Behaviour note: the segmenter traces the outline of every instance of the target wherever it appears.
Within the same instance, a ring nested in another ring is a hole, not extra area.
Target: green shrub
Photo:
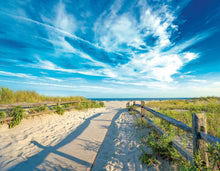
[[[148,127],[147,121],[145,120],[143,120],[143,122],[141,117],[139,117],[135,119],[135,125],[138,127]]]
[[[207,153],[208,153],[209,158],[210,166],[213,171],[214,168],[216,164],[217,166],[220,170],[220,144],[218,143],[216,143],[216,146],[214,146],[208,143]]]
[[[45,105],[37,107],[39,108],[39,112],[45,111],[49,108],[48,107],[47,105]]]
[[[67,108],[71,106],[71,105],[67,103],[62,105],[63,108]]]
[[[93,108],[98,108],[99,106],[99,104],[95,101],[91,102],[91,103],[90,107]]]
[[[38,109],[36,108],[30,108],[29,111],[29,113],[33,114],[31,113],[37,113],[38,111]]]
[[[46,111],[48,110],[48,106],[46,105],[42,105],[42,106],[31,108],[29,110],[30,113],[37,113],[41,112]]]
[[[104,107],[104,102],[99,102],[99,103],[95,101],[91,101],[93,102],[87,102],[81,103],[76,106],[76,109],[81,110],[91,108],[97,108]]]
[[[132,105],[128,107],[128,111],[133,111],[133,105]]]
[[[58,115],[63,115],[65,111],[65,108],[57,106],[56,109],[56,113],[60,114]]]
[[[104,107],[104,102],[100,101],[99,105],[100,103],[100,107]]]
[[[85,103],[81,103],[77,105],[76,108],[76,109],[80,110],[85,109]]]
[[[22,107],[18,106],[16,108],[15,106],[12,110],[12,113],[9,115],[14,118],[13,119],[9,125],[9,128],[13,128],[14,127],[20,123],[24,116],[24,109]]]
[[[0,119],[3,118],[7,117],[6,116],[6,113],[4,111],[0,111]]]
[[[158,164],[158,160],[157,160],[155,155],[149,154],[146,152],[145,152],[143,148],[140,148],[142,153],[143,154],[139,155],[139,160],[142,162],[140,163],[147,164],[147,167],[149,167],[154,164]]]

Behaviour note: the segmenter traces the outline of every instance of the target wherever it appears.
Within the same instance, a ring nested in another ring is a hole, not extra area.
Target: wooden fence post
[[[207,143],[204,141],[200,139],[199,131],[200,132],[208,133],[207,132],[206,116],[205,113],[200,113],[202,114],[192,114],[192,126],[193,144],[193,153],[194,157],[200,150],[201,158],[205,163],[207,167],[209,165],[208,160],[208,156],[206,150],[207,152]]]
[[[135,112],[136,106],[135,107],[136,101],[133,101],[133,112]]]
[[[57,104],[58,107],[60,107],[60,103],[61,101],[59,97]]]
[[[141,111],[142,119],[142,123],[145,119],[144,118],[146,111],[144,107],[145,106],[145,102],[143,101],[141,101]]]

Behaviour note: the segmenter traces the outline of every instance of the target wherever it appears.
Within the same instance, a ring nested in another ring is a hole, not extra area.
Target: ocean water
[[[89,98],[87,99],[98,101],[135,101],[133,100],[138,101],[143,101],[141,100],[146,101],[155,101],[162,100],[160,101],[169,100],[183,100],[192,99],[190,98]]]

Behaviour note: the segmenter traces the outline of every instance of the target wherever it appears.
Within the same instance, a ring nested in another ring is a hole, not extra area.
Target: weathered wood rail
[[[84,103],[88,102],[91,103],[90,99],[89,101],[72,101],[64,102],[60,102],[60,100],[57,101],[59,102],[48,102],[32,103],[22,103],[6,104],[2,104],[0,105],[0,109],[1,111],[5,111],[9,110],[14,107],[20,106],[20,107],[28,109],[27,108],[39,107],[40,106],[47,105],[49,109],[53,106],[57,105],[59,106],[65,104],[72,104],[76,103],[81,104],[79,103]],[[42,112],[26,114],[25,116],[31,117],[33,116],[37,116],[50,113],[56,112],[56,110],[55,110],[51,109],[53,110],[42,111]],[[13,117],[8,117],[0,119],[0,122],[9,122],[13,120]],[[64,109],[69,110],[76,108],[76,106],[71,106]]]
[[[208,160],[206,150],[207,152],[207,145],[204,141],[211,144],[215,146],[217,142],[218,143],[220,144],[220,138],[215,137],[209,134],[207,134],[206,123],[206,119],[205,114],[192,114],[192,128],[181,122],[165,115],[164,115],[145,106],[145,102],[141,100],[141,106],[140,104],[136,104],[135,100],[133,103],[133,111],[134,111],[142,116],[142,120],[146,120],[156,131],[162,135],[168,136],[169,135],[165,132],[153,122],[153,121],[146,117],[145,113],[147,111],[160,118],[181,129],[185,131],[185,132],[192,133],[193,141],[193,152],[192,154],[188,151],[179,143],[175,140],[173,138],[172,143],[172,144],[175,149],[180,152],[180,154],[188,160],[193,164],[194,164],[193,159],[193,155],[194,155],[199,151],[200,151],[202,155],[202,159],[206,162],[206,165],[208,165]],[[137,107],[141,107],[141,112],[140,112],[135,108]],[[129,107],[131,102],[127,102],[127,107]]]
[[[5,104],[0,104],[0,109],[2,110],[6,109],[4,110],[8,109],[18,106],[20,106],[24,108],[28,108],[40,106],[44,105],[51,106],[57,105],[59,102],[41,102],[37,103],[21,103]],[[62,104],[66,104],[77,103],[81,103],[90,102],[88,101],[68,101],[66,102],[61,102],[59,103]]]

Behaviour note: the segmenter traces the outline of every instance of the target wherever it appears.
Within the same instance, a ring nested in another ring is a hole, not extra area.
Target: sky
[[[141,98],[182,97],[220,96],[220,0],[107,0],[8,0],[0,1],[0,86],[8,87],[14,90],[34,90],[41,94],[53,96],[83,96],[89,98],[122,98],[137,97]]]

